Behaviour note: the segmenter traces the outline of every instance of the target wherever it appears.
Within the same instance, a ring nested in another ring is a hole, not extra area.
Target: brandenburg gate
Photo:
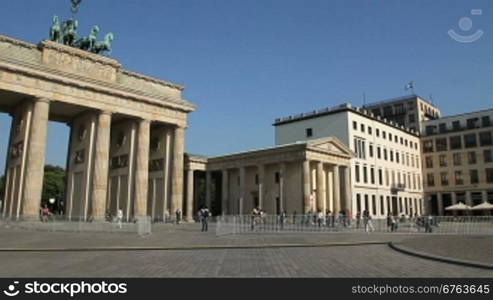
[[[3,214],[11,218],[38,218],[42,191],[48,120],[63,122],[70,126],[70,136],[67,163],[66,203],[65,214],[72,218],[102,220],[109,211],[113,216],[120,207],[126,219],[131,221],[134,217],[152,215],[153,219],[163,216],[166,210],[172,213],[183,207],[184,132],[187,126],[187,115],[196,108],[182,98],[182,86],[126,70],[116,60],[57,41],[45,40],[36,45],[0,35],[0,111],[11,114],[12,120],[6,166],[6,184]]]

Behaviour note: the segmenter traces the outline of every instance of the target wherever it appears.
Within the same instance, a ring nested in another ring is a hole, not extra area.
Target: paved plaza
[[[201,233],[199,224],[168,225],[158,224],[153,226],[153,235],[142,237],[129,233],[82,233],[31,231],[8,228],[0,229],[2,267],[0,277],[493,277],[493,270],[470,267],[425,259],[395,251],[386,244],[390,241],[407,248],[438,255],[492,265],[491,256],[493,241],[492,236],[468,236],[411,234],[341,233],[305,233],[253,234],[216,236],[213,223],[208,233]],[[9,248],[23,251],[4,251]]]

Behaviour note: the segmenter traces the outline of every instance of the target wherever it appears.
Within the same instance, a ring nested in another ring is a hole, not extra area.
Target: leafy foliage
[[[61,167],[50,165],[46,165],[44,171],[44,176],[42,196],[42,204],[47,203],[50,198],[60,199],[64,196],[65,190],[65,170]]]

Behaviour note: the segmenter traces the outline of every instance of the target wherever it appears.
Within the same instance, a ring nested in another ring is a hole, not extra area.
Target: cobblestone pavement
[[[269,235],[249,234],[238,236],[216,236],[213,230],[207,233],[200,233],[198,224],[189,224],[182,226],[172,226],[168,225],[154,226],[152,236],[144,238],[137,237],[133,234],[103,234],[46,232],[0,229],[1,248],[14,247],[26,247],[155,246],[178,247],[191,246],[190,250],[104,251],[58,252],[0,252],[1,267],[0,277],[493,277],[493,271],[461,266],[421,259],[394,251],[386,245],[370,245],[331,247],[268,248],[193,250],[193,246],[214,245],[253,245],[346,242],[357,241],[386,241],[403,242],[417,236],[382,234],[285,234]]]

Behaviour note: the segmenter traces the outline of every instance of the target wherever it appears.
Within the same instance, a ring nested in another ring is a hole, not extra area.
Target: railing
[[[417,233],[451,234],[480,234],[493,235],[493,216],[465,216],[461,217],[445,216],[423,216],[412,218],[401,217],[395,218],[395,222],[388,218],[381,219],[353,218],[349,219],[344,217],[325,216],[322,218],[312,215],[290,215],[283,217],[271,215],[262,217],[246,215],[239,215],[235,216],[225,216],[219,217],[217,221],[216,231],[216,235],[237,234],[269,233],[325,232],[328,233],[360,233],[368,232],[391,233],[406,233],[410,234]]]
[[[152,230],[151,221],[151,217],[137,217],[131,222],[120,221],[116,219],[99,221],[88,219],[83,217],[79,217],[59,215],[49,215],[49,216],[32,219],[18,218],[9,218],[0,216],[0,228],[9,228],[25,230],[33,230],[59,232],[89,232],[112,233],[134,233],[142,236],[151,234]]]

